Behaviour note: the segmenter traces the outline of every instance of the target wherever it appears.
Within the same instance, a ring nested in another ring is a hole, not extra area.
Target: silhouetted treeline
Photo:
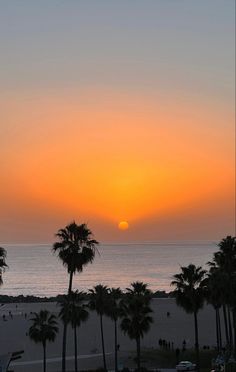
[[[0,295],[0,303],[33,303],[54,302],[61,302],[64,296],[65,295],[60,294],[59,295],[50,297],[39,297],[31,295],[23,296],[25,295],[12,296],[4,295]],[[152,294],[152,298],[172,298],[173,296],[173,291],[168,293],[169,292],[161,291],[157,291],[153,293]],[[89,295],[85,293],[85,295]]]
[[[15,296],[1,295],[0,296],[0,303],[32,303],[51,302],[60,302],[63,296],[64,295],[60,295],[53,297],[39,297],[31,295],[24,296],[24,295]]]

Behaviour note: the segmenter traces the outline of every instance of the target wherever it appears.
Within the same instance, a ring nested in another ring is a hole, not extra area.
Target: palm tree
[[[181,272],[173,276],[174,280],[170,283],[176,287],[174,291],[175,296],[177,305],[183,307],[186,312],[194,314],[195,343],[196,356],[197,360],[197,366],[199,369],[199,350],[198,327],[198,320],[197,316],[199,311],[204,305],[204,288],[203,288],[206,271],[202,269],[202,266],[197,267],[193,264],[188,265],[190,266],[185,267],[181,267]]]
[[[231,299],[231,303],[233,319],[234,335],[234,357],[236,360],[236,271],[232,279],[232,287],[233,291],[232,294],[233,294]]]
[[[128,294],[142,296],[143,299],[146,300],[149,305],[151,298],[151,296],[152,292],[147,288],[148,286],[147,284],[142,282],[137,281],[132,283],[131,284],[131,288],[128,288],[126,289]]]
[[[52,343],[55,339],[58,332],[56,317],[48,311],[46,310],[42,310],[38,313],[34,313],[34,318],[30,319],[33,323],[29,330],[29,337],[36,343],[42,343],[43,347],[43,371],[46,372],[46,345],[47,341]]]
[[[122,294],[122,292],[120,288],[112,288],[108,290],[109,296],[108,306],[107,315],[113,320],[114,324],[114,341],[115,349],[114,347],[115,353],[115,371],[117,372],[118,370],[118,362],[117,353],[118,349],[117,334],[117,322],[122,313],[121,307],[120,305],[120,301]]]
[[[150,315],[152,311],[150,307],[151,297],[151,292],[147,289],[147,285],[141,282],[131,283],[131,288],[127,288],[127,292],[124,296],[122,303],[122,309],[123,311],[121,324],[121,328],[126,335],[127,333],[131,340],[132,339],[136,340],[137,356],[137,368],[139,372],[141,368],[141,353],[140,342],[142,337],[143,339],[144,334],[148,332],[153,319]]]
[[[235,292],[236,270],[236,237],[228,236],[226,238],[222,239],[218,245],[219,247],[219,252],[215,253],[217,254],[221,264],[220,268],[224,273],[226,277],[226,283],[227,287],[225,289],[227,309],[228,320],[229,340],[229,351],[231,355],[233,348],[233,328],[234,330],[234,353],[236,357],[236,313]],[[232,323],[231,320],[231,313],[232,315]]]
[[[222,305],[224,300],[224,296],[223,296],[225,284],[224,279],[224,274],[219,270],[215,268],[211,268],[209,272],[205,281],[205,289],[206,289],[205,293],[208,304],[209,303],[213,306],[215,310],[216,322],[216,330],[217,344],[217,348],[218,354],[222,348],[221,326],[220,317],[220,309]]]
[[[59,314],[64,323],[70,323],[74,332],[74,339],[75,361],[75,372],[79,371],[78,370],[77,359],[77,327],[80,327],[81,323],[87,321],[89,314],[87,310],[86,311],[86,306],[84,302],[85,300],[85,294],[82,292],[74,291],[76,292],[71,292],[70,296],[64,296],[64,297],[61,303],[60,301],[61,309]]]
[[[212,262],[210,262],[206,263],[210,266],[210,273],[214,272],[215,273],[217,272],[221,279],[219,284],[221,292],[220,298],[222,302],[223,315],[224,321],[225,334],[226,344],[228,348],[230,344],[229,330],[228,323],[227,309],[227,305],[229,297],[229,285],[228,280],[229,282],[228,274],[223,268],[224,266],[223,261],[224,263],[224,259],[223,255],[219,255],[218,253],[214,253],[214,257]],[[216,282],[215,285],[217,285]]]
[[[232,296],[230,300],[230,304],[232,311],[233,320],[234,338],[234,357],[236,360],[236,271],[235,271],[233,276],[232,277]]]
[[[7,254],[5,249],[1,247],[0,248],[0,287],[3,283],[2,277],[2,273],[6,270],[4,269],[7,267],[6,260],[5,262],[6,256]]]
[[[96,240],[92,238],[92,232],[88,228],[86,224],[77,225],[74,221],[63,229],[61,229],[57,232],[56,236],[59,240],[59,242],[55,242],[53,246],[53,252],[57,253],[59,258],[67,269],[69,276],[69,280],[68,295],[70,295],[72,290],[73,278],[76,272],[81,273],[86,265],[93,262],[95,256],[96,248],[98,244]],[[62,361],[62,372],[66,372],[66,348],[67,328],[67,324],[65,321],[63,331]]]
[[[89,305],[91,309],[96,311],[100,318],[101,339],[102,343],[103,359],[104,368],[105,372],[107,370],[106,363],[105,347],[104,342],[103,321],[103,317],[108,311],[108,290],[107,286],[101,285],[96,285],[96,286],[88,292],[90,292],[90,298]]]
[[[236,330],[235,311],[235,306],[234,302],[235,294],[234,284],[236,272],[236,238],[231,236],[227,236],[226,238],[222,239],[218,245],[219,249],[213,256],[213,262],[208,262],[208,264],[212,270],[218,270],[221,274],[224,279],[224,289],[222,293],[223,297],[223,310],[225,326],[226,339],[228,348],[231,354],[233,342],[233,336],[231,320],[231,310],[233,314],[234,332],[235,344],[236,342],[236,336],[235,334]]]

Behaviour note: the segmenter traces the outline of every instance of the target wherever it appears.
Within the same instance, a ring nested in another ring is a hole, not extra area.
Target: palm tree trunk
[[[233,311],[233,319],[234,335],[234,356],[236,359],[236,309],[234,306]]]
[[[218,354],[220,349],[219,344],[219,319],[218,308],[215,308],[215,312],[216,328],[216,332],[217,348],[217,349]]]
[[[223,314],[224,318],[225,332],[226,341],[226,345],[229,345],[229,338],[228,327],[227,314],[226,310],[226,306],[227,305],[223,304]]]
[[[227,306],[228,317],[228,321],[229,335],[229,343],[230,351],[232,351],[232,330],[231,315],[230,308],[231,307]]]
[[[67,324],[68,323],[64,322],[63,331],[63,336],[62,353],[62,372],[66,372],[66,351],[67,333]],[[69,279],[68,296],[70,296],[72,289],[73,273],[71,270],[70,274]]]
[[[117,322],[118,321],[114,320],[115,336],[115,372],[119,371],[118,370],[118,364],[117,351],[118,353],[117,346]]]
[[[200,370],[199,359],[199,349],[198,332],[198,324],[197,313],[195,310],[194,314],[194,318],[195,334],[195,344],[196,356],[197,368],[198,372]]]
[[[77,328],[75,325],[74,330],[74,344],[75,360],[75,372],[78,372],[77,357]]]
[[[73,273],[71,270],[69,278],[69,282],[68,295],[70,295],[72,291],[72,285],[73,277]]]
[[[221,324],[221,319],[220,308],[218,308],[218,317],[219,333],[219,342],[220,352],[222,349],[222,339]]]
[[[64,322],[63,328],[63,332],[62,349],[62,372],[65,372],[66,370],[66,347],[67,331],[67,324],[68,323]]]
[[[44,342],[43,345],[43,371],[46,372],[46,342]]]
[[[141,359],[140,344],[140,338],[139,336],[136,340],[137,350],[137,371],[140,372],[141,368]]]
[[[100,322],[101,334],[102,342],[103,358],[103,362],[105,371],[107,371],[106,363],[105,348],[104,341],[103,326],[103,318],[101,314],[100,316]]]

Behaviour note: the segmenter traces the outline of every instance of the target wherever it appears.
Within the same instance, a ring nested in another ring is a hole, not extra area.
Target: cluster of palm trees
[[[82,292],[72,290],[73,284],[73,278],[76,273],[81,273],[86,265],[93,262],[99,243],[93,238],[92,233],[86,224],[77,225],[73,222],[56,233],[57,241],[53,246],[53,252],[57,254],[62,263],[66,267],[69,277],[68,293],[61,299],[59,316],[63,323],[62,362],[62,372],[66,372],[66,360],[67,328],[70,323],[74,333],[75,367],[75,372],[78,372],[77,357],[77,331],[81,324],[88,320],[90,311],[95,311],[98,315],[100,320],[101,338],[104,370],[107,370],[103,323],[104,316],[108,316],[114,322],[114,339],[115,371],[119,371],[117,358],[118,344],[117,336],[118,320],[121,329],[130,339],[135,340],[137,352],[137,370],[141,370],[140,340],[148,330],[153,320],[151,316],[152,311],[150,306],[152,294],[145,283],[134,281],[124,294],[119,288],[109,288],[103,285],[97,285],[86,294]],[[216,319],[216,340],[218,353],[225,349],[227,358],[236,357],[236,237],[226,236],[218,245],[219,250],[213,256],[212,261],[207,263],[209,268],[208,272],[201,267],[196,267],[193,263],[186,267],[181,267],[180,273],[174,275],[171,283],[175,288],[173,292],[177,303],[188,313],[193,314],[194,322],[196,358],[198,368],[199,366],[198,313],[206,301],[214,307]],[[46,343],[54,341],[58,332],[58,323],[55,315],[50,313],[46,310],[42,310],[31,319],[33,323],[30,328],[29,335],[35,342],[42,343],[44,358],[44,372],[46,371]],[[2,282],[2,274],[7,266],[5,249],[0,247],[0,286]],[[224,324],[225,344],[222,337],[222,317]]]
[[[85,301],[85,293],[76,291],[75,292],[71,292],[70,296],[64,296],[60,304],[61,308],[59,315],[63,322],[63,324],[70,324],[73,330],[74,336],[74,350],[75,372],[79,371],[78,370],[78,366],[77,357],[78,353],[77,340],[77,330],[83,322],[87,321],[89,317],[89,313]]]
[[[71,325],[74,335],[74,371],[78,372],[78,356],[77,331],[81,324],[87,321],[91,311],[95,311],[98,315],[100,320],[101,338],[104,371],[108,370],[107,369],[104,331],[103,327],[103,320],[104,316],[110,317],[114,324],[114,350],[115,358],[114,369],[118,372],[118,360],[117,356],[118,348],[117,325],[118,319],[120,322],[120,327],[123,332],[128,335],[130,339],[136,341],[137,349],[137,368],[139,372],[141,367],[140,360],[141,360],[140,343],[141,339],[149,329],[152,322],[150,303],[151,299],[151,292],[147,289],[147,285],[141,282],[133,282],[130,288],[127,288],[127,292],[123,293],[119,288],[109,288],[101,284],[97,285],[86,294],[78,291],[73,291],[68,295],[63,296],[59,304],[61,308],[58,316],[64,325]],[[43,360],[44,372],[46,372],[46,346],[47,342],[54,341],[58,332],[58,323],[55,316],[46,310],[43,310],[38,313],[34,313],[33,322],[29,330],[29,335],[31,339],[37,343],[41,343],[43,347]]]
[[[217,344],[218,350],[222,349],[222,337],[220,316],[220,312],[222,308],[224,322],[226,346],[230,354],[234,353],[235,358],[236,356],[236,237],[228,236],[219,243],[219,251],[214,253],[212,262],[208,262],[209,270],[206,286],[207,292],[206,294],[208,302],[214,306],[216,315],[216,324]]]
[[[118,371],[118,362],[117,353],[118,349],[117,330],[117,324],[120,319],[120,327],[123,332],[128,335],[131,340],[135,340],[137,349],[137,355],[136,359],[138,372],[141,367],[140,362],[141,358],[140,347],[140,341],[144,334],[148,332],[151,324],[153,320],[151,316],[152,311],[150,306],[151,298],[151,291],[148,289],[146,284],[136,281],[138,282],[131,283],[131,287],[126,289],[125,293],[122,292],[120,288],[112,288],[110,289],[102,285],[98,285],[89,291],[89,307],[97,313],[100,319],[101,336],[103,355],[104,370],[107,370],[103,328],[103,316],[106,315],[114,322],[114,339],[115,371]]]
[[[118,371],[118,366],[117,353],[118,349],[117,332],[117,322],[120,318],[120,326],[124,333],[137,342],[137,366],[140,371],[140,341],[143,336],[149,329],[152,322],[150,303],[151,301],[151,292],[147,289],[147,285],[141,282],[132,283],[124,295],[119,288],[108,288],[102,285],[97,285],[86,295],[82,292],[72,290],[73,278],[76,273],[81,273],[86,265],[93,262],[97,250],[98,242],[93,238],[92,233],[85,224],[78,225],[74,222],[59,230],[56,236],[58,240],[53,246],[53,252],[57,253],[59,258],[67,269],[69,276],[69,282],[68,293],[64,297],[60,304],[61,308],[59,315],[63,323],[62,364],[62,372],[66,372],[66,360],[67,328],[70,323],[74,332],[75,372],[78,372],[77,357],[77,328],[89,318],[89,310],[95,311],[98,315],[100,320],[101,336],[104,370],[107,370],[103,325],[103,320],[104,316],[110,317],[114,323],[114,342],[115,364],[115,371]],[[48,336],[47,341],[53,341],[58,330],[56,321],[52,314],[45,312],[36,314],[29,332],[30,337],[35,341],[43,343],[44,355],[44,372],[46,369],[46,341],[47,333],[45,330],[51,328],[54,337]],[[44,335],[41,339],[38,330],[39,324]],[[40,324],[38,317],[42,317]],[[32,331],[36,328],[36,332]]]
[[[225,357],[232,360],[232,356],[236,357],[236,237],[227,236],[218,244],[219,250],[213,256],[213,260],[207,263],[210,271],[203,270],[202,266],[196,267],[193,263],[186,267],[181,267],[181,273],[175,274],[171,283],[175,287],[174,294],[177,304],[183,308],[188,313],[192,313],[194,317],[195,345],[197,365],[199,366],[199,348],[198,325],[198,313],[206,301],[214,307],[216,318],[216,337],[217,349],[219,353],[226,349]],[[225,340],[224,346],[222,340],[221,312],[223,312]]]

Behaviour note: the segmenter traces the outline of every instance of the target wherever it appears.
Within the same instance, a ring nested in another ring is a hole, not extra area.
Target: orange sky
[[[232,232],[233,226],[234,172],[233,115],[226,105],[216,109],[201,102],[180,99],[176,96],[155,96],[147,98],[129,91],[129,100],[126,93],[109,90],[102,88],[79,92],[73,91],[55,94],[40,95],[36,93],[16,95],[6,95],[1,108],[6,126],[3,130],[1,150],[4,156],[1,186],[2,201],[1,216],[1,227],[6,240],[49,241],[57,229],[73,219],[88,222],[102,240],[171,239],[186,237],[196,239],[216,237],[220,234]],[[126,219],[130,224],[129,232],[116,231],[118,222]],[[183,218],[187,224],[198,225],[179,230],[178,223]],[[209,210],[213,211],[208,218],[208,231],[205,231],[205,214],[209,214]],[[213,231],[217,225],[221,225],[221,232]],[[222,132],[222,122],[226,123]],[[11,236],[11,231],[17,232]]]
[[[0,245],[9,242],[52,242],[57,230],[75,219],[78,223],[87,222],[99,241],[190,240],[218,240],[229,234],[235,235],[235,2],[216,0],[182,1],[134,1],[72,1],[60,2],[56,0],[35,2],[22,1],[1,3],[0,20],[0,47],[1,51],[0,90]],[[121,232],[117,227],[120,220],[127,220],[131,228]]]

